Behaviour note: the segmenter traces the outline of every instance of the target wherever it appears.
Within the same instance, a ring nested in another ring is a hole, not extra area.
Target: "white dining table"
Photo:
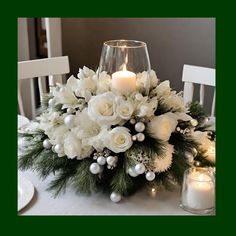
[[[52,193],[46,190],[50,181],[52,180],[53,176],[49,176],[46,180],[41,180],[38,176],[36,172],[29,171],[22,171],[18,170],[18,175],[24,176],[27,179],[33,184],[35,190],[32,200],[23,209],[18,212],[19,215],[184,215],[194,215],[183,210],[179,205],[181,196],[180,189],[172,192],[162,190],[154,194],[144,188],[131,196],[123,198],[119,203],[114,203],[109,199],[109,195],[102,193],[96,193],[89,196],[81,194],[76,194],[72,188],[68,186],[65,193],[55,198],[53,197]],[[22,125],[21,120],[27,121],[18,115],[18,127]]]

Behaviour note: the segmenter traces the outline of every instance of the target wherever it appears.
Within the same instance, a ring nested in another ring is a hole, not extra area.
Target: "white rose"
[[[64,143],[64,151],[66,156],[71,159],[77,157],[77,159],[79,159],[81,155],[81,140],[79,140],[76,136],[76,135],[71,132],[70,132],[65,136]]]
[[[115,128],[108,132],[108,134],[106,138],[106,143],[105,143],[107,147],[108,148],[112,151],[116,153],[124,152],[129,149],[132,145],[133,144],[132,140],[131,135],[128,128],[124,127],[115,127]]]
[[[174,118],[172,113],[165,113],[165,114],[158,116],[153,117],[147,126],[147,131],[151,137],[162,140],[163,141],[168,141],[171,135],[171,134],[175,129],[178,123],[176,119]]]
[[[115,99],[116,101],[116,96],[111,92],[107,92],[107,93],[96,95],[98,96],[93,96],[88,103],[88,114],[91,119],[102,125],[114,125],[119,123],[120,119],[117,114],[116,109],[116,104]]]
[[[129,120],[131,117],[134,111],[134,104],[130,101],[132,100],[126,100],[128,101],[121,99],[119,99],[117,107],[117,113],[121,118],[125,120]]]

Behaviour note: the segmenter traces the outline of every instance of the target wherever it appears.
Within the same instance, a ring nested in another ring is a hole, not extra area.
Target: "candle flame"
[[[156,192],[156,190],[157,189],[153,188],[152,187],[151,192]]]
[[[122,66],[122,71],[127,71],[127,66],[126,66],[128,63],[128,54],[126,54],[125,58],[125,62]]]
[[[206,177],[204,174],[200,174],[198,179],[200,180],[198,181],[203,181],[207,178]]]
[[[122,69],[123,71],[127,71],[128,58],[128,54],[126,54],[125,58],[125,62],[122,66],[123,68]]]
[[[123,68],[122,69],[123,71],[127,71],[127,69],[126,64],[123,64]]]

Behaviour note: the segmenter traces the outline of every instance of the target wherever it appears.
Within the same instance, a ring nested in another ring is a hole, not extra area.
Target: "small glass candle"
[[[209,214],[213,212],[215,208],[215,178],[213,172],[208,168],[196,167],[192,167],[185,171],[184,175],[184,179],[182,188],[181,207],[186,210],[193,213],[198,214]]]

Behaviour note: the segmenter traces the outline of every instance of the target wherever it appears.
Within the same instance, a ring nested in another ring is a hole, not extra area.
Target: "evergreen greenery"
[[[182,182],[184,171],[189,167],[189,163],[186,157],[186,152],[192,153],[194,148],[198,149],[198,143],[192,139],[187,135],[176,132],[172,133],[169,143],[174,146],[174,152],[171,166],[167,171],[160,173],[156,173],[156,177],[154,181],[146,183],[145,174],[134,178],[127,174],[128,168],[133,166],[137,163],[136,159],[139,154],[146,155],[150,158],[150,163],[152,163],[152,157],[157,156],[162,157],[165,152],[165,145],[162,141],[152,138],[146,133],[144,142],[135,142],[131,148],[124,153],[118,154],[118,162],[116,167],[112,170],[105,167],[102,173],[96,175],[92,174],[89,170],[90,165],[95,161],[91,158],[87,158],[82,160],[72,159],[65,157],[60,157],[50,149],[44,149],[43,142],[47,137],[42,130],[37,130],[32,132],[19,133],[19,138],[23,138],[25,143],[24,152],[19,158],[19,168],[22,170],[32,169],[37,171],[42,179],[44,179],[53,173],[54,178],[51,182],[48,189],[53,191],[55,196],[65,191],[68,184],[72,184],[77,192],[89,194],[95,191],[117,192],[123,195],[129,195],[142,187],[146,184],[150,187],[154,187],[162,185],[171,190],[177,184]],[[201,106],[197,103],[192,103],[189,107],[189,114],[200,122],[206,117]],[[198,154],[194,159],[200,162],[202,166],[213,166],[213,164],[206,160],[205,155],[198,150]],[[160,108],[155,112],[160,115],[164,108]],[[213,131],[210,138],[215,139],[215,133]],[[186,122],[182,124],[180,120],[179,125],[185,126]],[[61,104],[56,108],[61,111]],[[196,129],[203,129],[200,125]],[[128,122],[126,125],[129,126]]]

